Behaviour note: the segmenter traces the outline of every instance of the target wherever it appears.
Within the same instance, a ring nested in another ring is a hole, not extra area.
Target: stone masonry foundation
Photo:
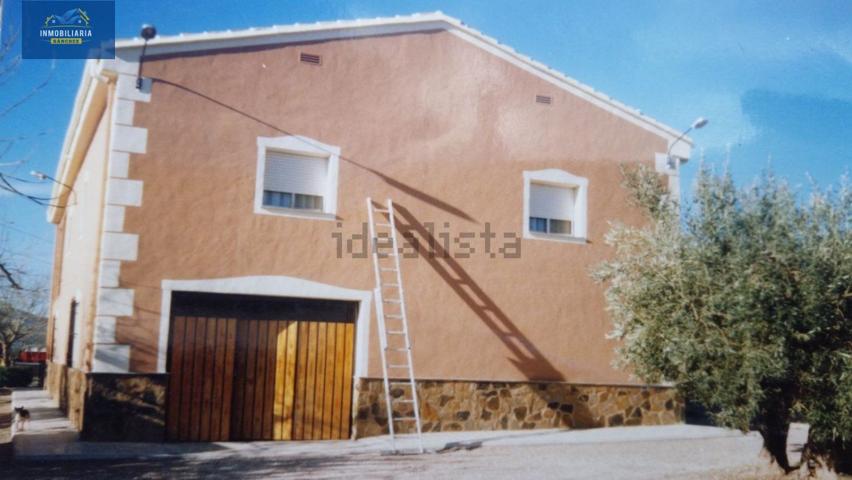
[[[166,389],[168,376],[164,374],[133,374],[89,373],[87,377],[87,392],[82,436],[84,440],[101,441],[132,441],[143,442],[147,441],[160,442],[165,440]]]
[[[665,387],[586,385],[551,382],[492,382],[424,380],[417,383],[424,432],[562,428],[588,428],[618,426],[675,424],[683,421],[684,406],[674,389]],[[48,388],[86,440],[103,441],[164,441],[167,374],[88,374],[51,363],[48,369]],[[362,378],[356,380],[352,437],[357,438],[387,434],[388,428],[382,379]],[[415,428],[411,422],[397,423],[397,432],[410,433]],[[411,404],[404,404],[396,416],[411,416]],[[400,397],[405,392],[400,388],[393,388],[390,395]]]
[[[629,425],[659,425],[683,422],[683,403],[672,388],[662,387],[578,385],[552,382],[528,383],[453,381],[418,381],[418,387],[423,432],[483,430],[507,430],[549,428],[587,428]],[[383,383],[381,379],[360,379],[356,384],[356,404],[354,409],[353,438],[360,438],[388,433]],[[397,432],[407,433],[415,430],[412,422],[397,422]],[[411,407],[399,409],[399,416],[411,416]],[[390,394],[395,397],[403,395],[401,388],[393,388]]]
[[[66,414],[74,427],[79,430],[83,427],[86,384],[86,375],[83,371],[60,364],[48,362],[47,366],[46,387],[53,398],[57,399],[61,411]]]
[[[69,418],[84,440],[97,441],[163,441],[165,436],[165,411],[167,374],[137,374],[85,373],[77,369],[70,369],[63,365],[49,362],[46,385],[52,396],[58,400],[60,408]]]

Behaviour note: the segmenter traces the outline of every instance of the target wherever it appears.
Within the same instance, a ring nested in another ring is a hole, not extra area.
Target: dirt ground
[[[141,460],[37,462],[9,466],[0,476],[7,479],[65,478],[106,479],[132,478],[149,479],[172,478],[373,478],[378,479],[405,478],[441,478],[500,479],[549,478],[579,479],[598,478],[623,479],[781,479],[779,472],[760,452],[760,438],[754,435],[740,437],[569,445],[495,446],[413,456],[393,456],[370,452],[341,455],[305,454],[286,456],[259,456],[255,454],[203,455]]]
[[[15,437],[16,464],[0,465],[0,480],[58,478],[81,479],[143,479],[244,478],[248,479],[289,478],[333,479],[337,478],[400,479],[428,478],[449,479],[739,479],[792,479],[796,475],[784,477],[761,451],[761,437],[755,432],[744,435],[738,432],[706,426],[682,425],[574,430],[427,433],[422,440],[431,453],[420,455],[386,455],[390,444],[387,437],[374,437],[353,441],[304,442],[251,442],[138,444],[79,442],[69,422],[50,404],[42,407],[32,396],[42,392],[27,391],[26,403],[33,406],[34,416],[32,430]],[[807,435],[807,425],[793,424],[788,444],[791,462],[798,462],[799,453]],[[398,439],[400,449],[416,446],[415,437]]]

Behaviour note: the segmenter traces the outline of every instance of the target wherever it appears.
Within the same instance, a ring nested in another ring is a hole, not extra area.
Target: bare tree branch
[[[22,290],[22,288],[18,282],[17,282],[12,274],[3,263],[0,263],[0,270],[4,275],[13,288],[17,290]]]
[[[46,78],[32,89],[25,95],[5,108],[4,110],[0,111],[0,119],[27,101],[34,96],[46,86],[52,78],[55,70],[55,64],[52,64],[50,72]]]

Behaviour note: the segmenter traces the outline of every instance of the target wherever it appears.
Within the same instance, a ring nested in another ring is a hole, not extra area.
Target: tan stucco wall
[[[435,222],[438,232],[480,232],[487,221],[497,234],[522,231],[523,170],[558,168],[589,179],[588,245],[523,239],[521,259],[493,259],[481,253],[457,261],[450,270],[467,276],[484,295],[473,295],[477,303],[491,302],[496,309],[477,313],[437,272],[447,264],[407,258],[402,264],[418,378],[501,380],[547,379],[589,383],[626,383],[629,376],[611,368],[613,343],[604,338],[610,327],[601,290],[589,277],[590,268],[611,253],[602,241],[609,221],[641,222],[638,212],[628,207],[617,165],[623,162],[652,162],[655,152],[665,151],[666,141],[445,32],[434,32],[145,60],[145,76],[156,78],[150,103],[137,103],[134,124],[148,129],[147,153],[131,157],[129,178],[145,181],[143,206],[126,210],[125,231],[139,234],[138,261],[122,264],[120,286],[135,289],[135,316],[118,319],[117,342],[131,344],[131,371],[155,371],[163,279],[196,279],[256,275],[287,275],[362,290],[374,288],[370,259],[336,258],[335,232],[356,233],[366,219],[365,197],[392,198],[422,222]],[[257,136],[304,135],[341,149],[338,213],[342,228],[334,222],[253,214]],[[375,326],[371,333],[370,375],[380,375]],[[298,63],[299,51],[324,55],[321,68]],[[535,94],[552,95],[553,106],[535,104]]]
[[[108,115],[101,115],[96,129],[72,187],[73,191],[64,212],[63,234],[56,236],[64,241],[58,252],[62,262],[54,264],[55,274],[59,278],[57,291],[50,310],[55,317],[53,361],[61,364],[65,363],[68,343],[70,307],[72,300],[78,301],[76,320],[80,326],[78,343],[78,363],[74,367],[87,369],[91,351],[90,341],[94,316],[93,308],[97,285],[97,273],[95,269],[103,199],[105,162],[108,137]]]

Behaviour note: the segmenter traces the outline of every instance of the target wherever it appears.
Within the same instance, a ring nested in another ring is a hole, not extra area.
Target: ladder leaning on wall
[[[370,230],[370,246],[376,283],[374,292],[379,333],[385,397],[388,414],[388,424],[392,450],[399,453],[396,444],[396,423],[402,424],[411,422],[415,423],[419,454],[424,452],[422,439],[421,422],[413,366],[405,300],[401,272],[393,202],[388,198],[385,209],[375,207],[371,198],[367,198],[367,205]]]

